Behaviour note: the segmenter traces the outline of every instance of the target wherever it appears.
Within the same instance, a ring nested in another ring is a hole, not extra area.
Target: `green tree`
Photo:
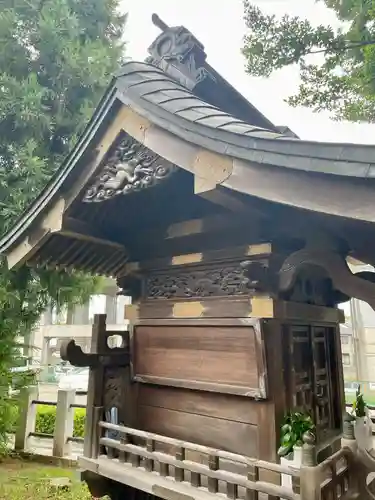
[[[371,0],[316,0],[324,3],[328,9],[336,15],[338,28],[323,24],[315,26],[308,20],[286,14],[281,18],[265,14],[248,0],[244,0],[246,26],[248,30],[244,42],[243,53],[246,58],[248,73],[255,76],[268,76],[275,70],[294,64],[299,66],[301,81],[298,92],[286,100],[292,106],[307,106],[315,111],[328,110],[336,120],[364,121],[375,122],[375,3]]]
[[[6,232],[20,214],[37,195],[61,163],[83,129],[108,84],[111,75],[121,62],[124,54],[123,29],[127,17],[119,13],[119,0],[0,0],[0,233]],[[25,267],[9,271],[3,260],[0,265],[0,447],[5,444],[6,420],[10,408],[7,404],[7,391],[9,380],[9,370],[17,353],[15,336],[27,336],[48,304],[82,303],[97,289],[99,279],[81,273],[51,271]]]

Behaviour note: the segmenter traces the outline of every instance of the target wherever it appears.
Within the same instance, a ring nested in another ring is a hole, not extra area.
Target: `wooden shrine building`
[[[195,454],[204,447],[276,463],[280,424],[287,411],[299,409],[311,413],[315,422],[317,448],[322,457],[333,451],[341,435],[344,400],[339,325],[342,315],[336,306],[354,296],[375,307],[375,274],[350,272],[348,258],[375,265],[375,146],[312,142],[300,140],[286,128],[275,127],[207,63],[203,45],[184,27],[170,28],[154,16],[162,32],[150,48],[147,62],[128,62],[117,72],[81,138],[47,186],[0,243],[0,252],[6,256],[10,268],[22,265],[79,270],[115,277],[124,293],[132,296],[133,305],[126,310],[132,324],[131,333],[123,332],[123,346],[112,350],[107,346],[104,320],[101,316],[94,327],[92,353],[85,354],[71,341],[63,355],[73,363],[91,366],[84,468],[103,474],[97,465],[108,448],[111,438],[99,438],[97,425],[117,431],[105,415],[116,407],[117,423],[134,430],[135,437],[146,438],[143,474],[154,474],[155,441],[146,432],[165,437],[163,444],[195,442]],[[133,472],[122,483],[167,499],[173,499],[165,485],[150,489]],[[139,465],[136,442],[121,439],[119,468],[127,453],[133,456],[133,466]],[[173,459],[180,465],[186,456],[178,447]],[[120,481],[110,467],[105,474],[113,480]],[[208,460],[208,470],[217,470],[217,462]],[[160,476],[167,476],[166,469],[160,466]]]

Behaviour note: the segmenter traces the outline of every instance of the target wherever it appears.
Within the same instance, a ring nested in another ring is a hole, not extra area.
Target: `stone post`
[[[15,436],[15,451],[23,452],[28,450],[28,440],[31,432],[35,432],[35,426],[37,409],[33,401],[37,399],[38,395],[38,388],[35,386],[34,386],[21,389],[19,407],[19,420]]]
[[[345,412],[343,418],[343,433],[341,441],[341,447],[349,447],[355,454],[357,451],[357,442],[355,438],[354,429],[354,420],[352,416],[347,412]]]
[[[317,463],[315,437],[311,432],[306,432],[303,436],[302,463],[300,475],[300,495],[302,500],[321,500],[321,470]]]
[[[58,457],[71,456],[71,442],[67,439],[73,435],[74,421],[74,409],[71,405],[75,402],[75,389],[69,389],[67,390],[58,390],[56,413],[56,417],[53,441],[53,456]]]
[[[358,448],[358,444],[355,438],[354,428],[355,420],[348,412],[345,412],[343,419],[343,434],[340,446],[350,448],[354,455],[348,460],[349,476],[349,487],[354,491],[359,492],[359,497],[357,498],[364,499],[369,498],[366,484],[368,472],[364,461],[363,463],[360,456],[361,452]]]

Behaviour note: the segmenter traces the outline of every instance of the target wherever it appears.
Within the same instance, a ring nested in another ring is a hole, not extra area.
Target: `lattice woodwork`
[[[335,401],[331,386],[334,376],[330,363],[329,340],[333,333],[329,327],[306,326],[291,326],[287,328],[286,337],[288,359],[285,365],[290,367],[288,384],[290,397],[289,404],[292,410],[306,412],[311,414],[316,425],[317,438],[320,442],[335,429],[334,407]]]
[[[331,389],[331,374],[330,359],[328,347],[328,332],[326,327],[313,327],[311,332],[312,342],[313,363],[315,403],[315,422],[317,429],[317,433],[321,439],[334,427],[333,404]]]
[[[350,491],[351,482],[352,483],[356,481],[354,468],[350,467],[352,455],[349,449],[343,449],[330,457],[320,465],[322,472],[321,476],[323,480],[321,490],[321,500],[348,500],[356,497],[352,496],[355,490]]]
[[[292,408],[297,411],[308,412],[313,412],[313,382],[312,363],[311,340],[309,327],[292,327],[290,330],[289,346],[291,373],[291,382]]]

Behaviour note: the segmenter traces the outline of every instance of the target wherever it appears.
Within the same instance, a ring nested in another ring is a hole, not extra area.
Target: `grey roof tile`
[[[185,138],[189,133],[189,141],[196,141],[199,145],[214,144],[221,151],[225,150],[229,155],[270,165],[306,171],[307,170],[322,173],[356,177],[373,176],[375,160],[375,146],[366,146],[347,144],[320,143],[300,140],[281,133],[259,128],[253,124],[245,122],[203,101],[159,69],[144,63],[130,62],[125,64],[119,73],[118,88],[134,102],[147,111],[148,116],[158,116],[161,124],[165,123],[165,128]]]

